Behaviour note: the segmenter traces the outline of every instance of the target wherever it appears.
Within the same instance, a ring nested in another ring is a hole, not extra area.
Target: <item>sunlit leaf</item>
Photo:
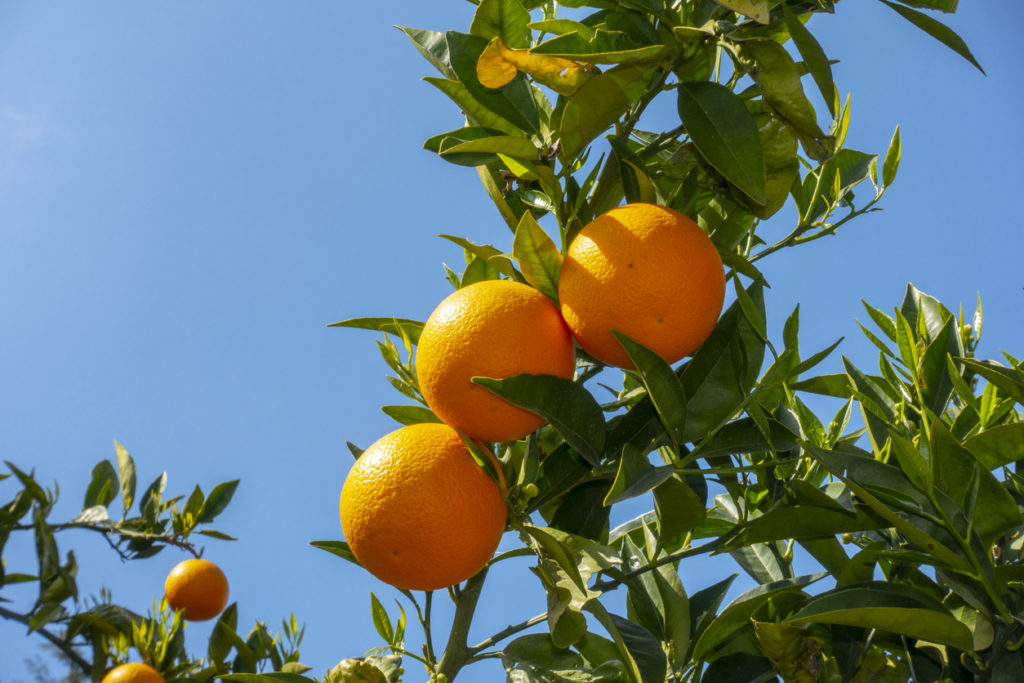
[[[501,38],[495,37],[490,41],[477,62],[477,77],[482,86],[489,88],[500,88],[511,82],[519,72],[527,73],[536,81],[563,95],[573,95],[589,80],[599,73],[593,65],[559,57],[531,53],[528,49],[514,49],[506,45]]]

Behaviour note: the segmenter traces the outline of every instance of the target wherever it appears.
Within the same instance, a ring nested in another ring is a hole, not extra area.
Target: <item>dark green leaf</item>
[[[650,350],[621,332],[613,330],[613,335],[624,349],[639,373],[645,387],[666,430],[676,444],[682,442],[685,423],[687,398],[679,379],[668,363],[655,352]]]
[[[835,110],[836,90],[830,63],[822,47],[794,13],[790,10],[788,4],[783,3],[786,23],[791,37],[806,65],[833,117],[837,114]]]
[[[231,481],[220,483],[213,489],[207,497],[198,516],[197,523],[208,523],[213,521],[229,504],[240,481],[236,479]]]
[[[533,375],[525,373],[500,380],[475,376],[472,381],[513,404],[536,413],[549,422],[583,458],[594,465],[599,464],[603,453],[605,438],[605,426],[603,412],[593,397],[584,387],[569,380],[549,375]]]
[[[90,483],[86,492],[83,508],[88,508],[97,505],[108,506],[115,496],[119,486],[117,473],[113,465],[107,459],[96,463],[92,470]],[[41,500],[46,500],[44,495]]]
[[[1024,405],[1024,383],[1020,381],[1020,376],[1014,369],[1005,367],[997,362],[988,360],[982,361],[966,358],[956,358],[956,360],[983,377],[996,387],[1004,395],[1023,405]]]
[[[470,33],[489,40],[495,37],[500,37],[507,46],[514,48],[523,48],[528,46],[530,33],[527,25],[531,19],[529,13],[518,0],[481,0],[474,15],[470,28]]]
[[[970,630],[950,614],[930,596],[905,584],[885,583],[871,583],[844,587],[829,591],[813,598],[797,613],[785,620],[789,623],[800,623],[804,622],[838,624],[886,631],[918,639],[945,644],[964,650],[972,650],[973,644]]]
[[[589,39],[579,32],[571,32],[555,37],[536,46],[531,50],[532,54],[564,58],[589,64],[616,64],[643,63],[657,61],[669,50],[665,45],[639,45],[622,32],[597,29]]]
[[[732,421],[720,429],[711,440],[704,442],[694,454],[705,458],[717,455],[748,453],[770,450],[772,444],[779,451],[791,450],[796,444],[796,435],[786,426],[775,420],[769,418],[768,423],[772,443],[769,443],[750,417]]]
[[[476,71],[477,62],[489,40],[476,36],[448,30],[446,37],[451,65],[459,81],[465,88],[468,95],[474,100],[501,118],[509,122],[522,131],[534,133],[539,130],[539,115],[536,101],[525,78],[521,74],[507,85],[495,90],[487,88],[480,84]],[[487,126],[493,125],[480,119],[479,124]],[[517,131],[511,135],[521,134]]]
[[[654,489],[654,501],[659,527],[658,543],[662,547],[675,547],[677,541],[689,531],[698,526],[706,517],[706,510],[702,500],[680,475],[676,474],[668,478]]]
[[[880,0],[885,4],[916,26],[954,51],[968,61],[984,74],[984,70],[977,61],[964,41],[956,32],[941,22],[921,12],[901,6],[887,0]]]
[[[681,121],[702,156],[724,177],[758,204],[763,205],[767,202],[765,161],[757,126],[741,99],[725,86],[710,82],[679,83],[678,107]]]

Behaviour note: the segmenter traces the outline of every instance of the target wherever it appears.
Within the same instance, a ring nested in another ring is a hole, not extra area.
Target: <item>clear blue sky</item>
[[[392,25],[466,30],[474,7],[459,0],[375,2],[223,2],[65,3],[8,0],[0,12],[0,456],[62,485],[58,518],[77,514],[91,467],[121,441],[137,459],[140,485],[167,469],[172,495],[240,476],[239,492],[216,526],[241,539],[236,543],[210,541],[205,555],[226,569],[244,628],[261,618],[273,629],[292,611],[308,626],[302,660],[317,672],[379,644],[369,618],[369,590],[391,605],[395,592],[340,560],[305,545],[310,540],[340,538],[336,500],[351,460],[345,440],[364,446],[396,427],[377,407],[403,401],[389,386],[371,333],[325,328],[332,321],[363,315],[396,315],[424,319],[448,290],[440,263],[461,264],[461,250],[435,236],[447,232],[511,250],[510,236],[470,169],[451,166],[419,148],[426,137],[461,124],[457,108],[419,78],[432,70]],[[836,15],[810,24],[833,59],[839,89],[854,94],[849,147],[883,153],[897,122],[903,127],[903,163],[882,211],[854,222],[839,237],[767,260],[769,325],[777,339],[787,312],[800,302],[803,349],[812,352],[845,334],[842,353],[871,368],[876,356],[857,331],[861,297],[883,309],[898,304],[907,281],[970,313],[980,291],[986,314],[982,353],[1024,355],[1024,278],[1021,274],[1019,200],[1024,178],[1017,44],[1024,35],[1024,19],[1003,0],[974,0],[946,20],[968,41],[988,77],[875,1],[839,2]],[[81,533],[60,538],[79,554],[81,588],[87,596],[107,585],[118,602],[145,613],[180,554],[168,550],[149,560],[122,565],[99,539]],[[524,559],[491,574],[474,636],[480,637],[543,610],[543,594]],[[42,641],[0,621],[0,682],[32,681],[24,662]],[[35,570],[30,537],[12,540],[5,553],[8,572]],[[683,565],[683,581],[691,593],[719,578],[725,564]],[[460,681],[495,681],[496,668],[467,669]],[[190,626],[192,650],[200,654],[209,623]],[[769,229],[780,236],[791,227],[785,211]],[[410,627],[410,649],[419,650],[417,629]],[[418,680],[417,665],[409,662],[407,680]]]

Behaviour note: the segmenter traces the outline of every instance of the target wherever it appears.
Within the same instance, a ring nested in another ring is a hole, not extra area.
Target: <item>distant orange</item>
[[[524,437],[544,425],[544,420],[535,414],[511,404],[472,382],[474,376],[502,379],[522,373],[545,374],[571,379],[575,368],[575,350],[571,335],[553,301],[528,285],[506,280],[487,280],[459,289],[442,301],[427,320],[418,342],[416,367],[420,388],[428,405],[441,420],[475,438],[487,442],[511,441]]]
[[[216,564],[202,559],[190,559],[181,562],[172,569],[165,582],[165,596],[169,607],[175,610],[184,609],[183,618],[190,621],[205,621],[217,616],[227,604],[229,589],[227,580],[224,574]]]
[[[671,364],[694,351],[709,336],[717,321],[724,303],[725,281],[723,264],[712,241],[693,220],[672,209],[645,203],[632,203],[611,210],[589,222],[570,244],[559,275],[559,298],[564,318],[581,347],[592,356],[608,364],[629,369],[634,365],[611,332],[617,330],[652,350]]]
[[[145,664],[139,663],[126,663],[113,668],[104,677],[101,683],[164,683],[163,677],[152,668]]]
[[[478,572],[493,555],[505,528],[508,510],[499,485],[478,465],[459,433],[445,424],[429,423],[404,427],[381,438],[360,455],[347,476],[338,504],[343,535],[360,564],[381,581],[410,590],[435,590],[464,581]]]

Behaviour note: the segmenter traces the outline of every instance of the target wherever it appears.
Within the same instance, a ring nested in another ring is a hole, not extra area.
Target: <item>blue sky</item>
[[[293,611],[308,628],[302,659],[317,672],[379,644],[369,620],[369,590],[391,605],[395,592],[338,559],[306,546],[309,540],[340,538],[336,500],[351,460],[344,441],[366,446],[397,426],[377,408],[404,400],[388,386],[372,333],[325,328],[328,322],[367,314],[424,318],[449,290],[440,263],[461,264],[461,250],[435,235],[456,234],[511,250],[511,237],[470,169],[448,165],[420,148],[424,138],[461,125],[458,109],[419,77],[432,71],[393,24],[440,30],[468,28],[473,7],[465,2],[247,2],[53,3],[11,0],[0,8],[0,455],[62,487],[57,518],[76,515],[91,467],[121,441],[137,459],[140,483],[168,470],[171,494],[240,477],[241,487],[216,527],[241,538],[237,543],[209,542],[205,555],[226,569],[244,626],[259,618],[274,628]],[[838,89],[854,93],[849,147],[883,153],[897,122],[902,127],[904,160],[880,212],[851,223],[840,236],[767,259],[769,325],[777,339],[787,313],[800,302],[803,349],[812,352],[845,335],[842,352],[869,368],[877,355],[858,333],[862,297],[881,309],[898,304],[908,281],[969,314],[980,291],[986,312],[982,354],[1024,353],[1024,278],[1020,272],[1017,205],[1024,180],[1016,49],[1024,21],[1004,0],[976,0],[945,20],[965,37],[988,77],[877,2],[846,2],[810,24],[835,64]],[[117,601],[143,613],[161,593],[165,574],[182,556],[168,550],[152,559],[123,565],[97,540],[82,533],[62,536],[62,546],[77,550],[84,594],[109,586]],[[477,638],[543,610],[543,595],[525,560],[491,574],[479,613]],[[24,662],[42,641],[0,621],[0,682],[32,681]],[[33,571],[31,538],[14,538],[5,551],[8,571]],[[683,566],[683,582],[692,592],[715,581],[727,564]],[[467,670],[460,680],[494,680],[495,669]],[[211,625],[190,626],[197,655]],[[791,220],[784,210],[769,234],[787,233]]]

